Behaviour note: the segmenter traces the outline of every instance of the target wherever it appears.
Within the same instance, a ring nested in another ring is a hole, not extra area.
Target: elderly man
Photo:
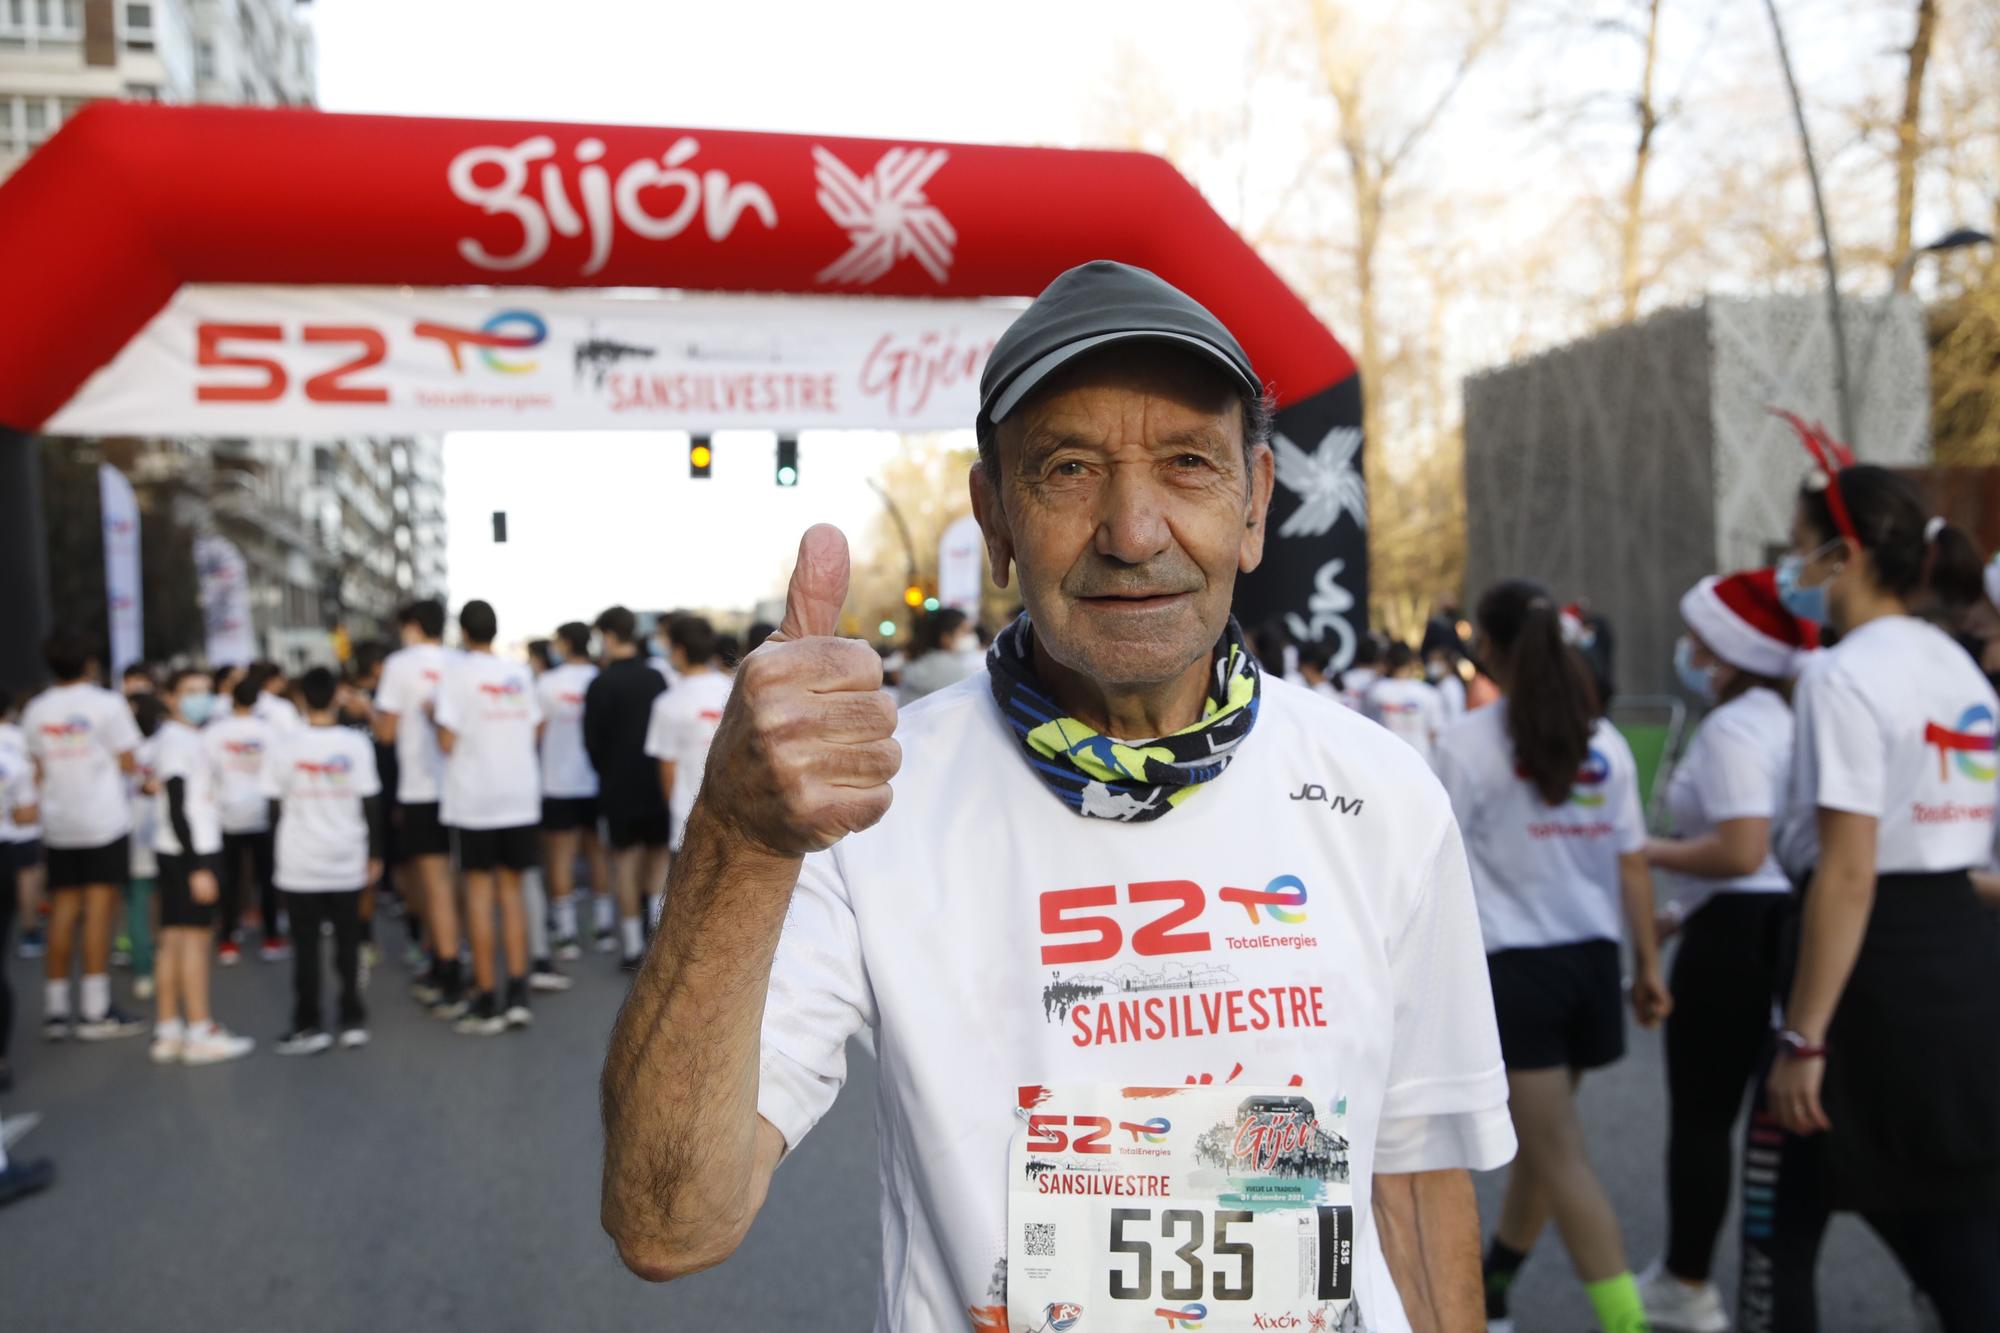
[[[849,578],[844,540],[825,526],[804,535],[781,630],[742,664],[674,872],[665,921],[616,1027],[604,1075],[604,1222],[631,1269],[658,1281],[720,1263],[746,1234],[780,1159],[828,1109],[844,1081],[846,1039],[871,1026],[880,1053],[884,1260],[877,1329],[993,1330],[1283,1327],[1457,1333],[1483,1326],[1475,1204],[1466,1170],[1501,1166],[1514,1145],[1467,865],[1445,796],[1410,748],[1330,701],[1261,674],[1229,612],[1236,577],[1260,562],[1273,477],[1268,403],[1241,347],[1210,313],[1148,272],[1099,261],[1061,275],[1000,340],[984,373],[972,496],[997,578],[1018,577],[1027,614],[993,644],[987,671],[895,715],[868,647],[832,637]]]

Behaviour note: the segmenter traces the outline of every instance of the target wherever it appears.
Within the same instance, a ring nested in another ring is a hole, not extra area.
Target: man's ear
[[[976,461],[970,471],[968,482],[973,511],[981,529],[987,548],[992,580],[997,587],[1006,588],[1009,583],[1013,553],[1012,540],[995,482],[988,475],[983,461]]]
[[[1249,460],[1248,494],[1245,525],[1239,552],[1239,570],[1244,573],[1252,572],[1260,565],[1263,555],[1269,506],[1274,487],[1274,455],[1269,445],[1259,444],[1251,449]]]

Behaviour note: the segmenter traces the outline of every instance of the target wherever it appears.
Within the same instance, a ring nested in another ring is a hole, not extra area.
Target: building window
[[[129,3],[124,6],[125,30],[125,46],[135,50],[152,50],[154,46],[153,19],[151,3]]]
[[[213,43],[204,39],[197,43],[196,54],[196,72],[199,79],[206,80],[212,79],[215,74],[215,53]]]
[[[36,96],[29,96],[23,100],[23,125],[25,144],[31,150],[46,139],[49,132],[48,99]]]

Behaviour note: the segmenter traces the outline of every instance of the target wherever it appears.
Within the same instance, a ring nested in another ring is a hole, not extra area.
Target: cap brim
[[[1046,354],[1025,368],[1000,390],[986,411],[987,419],[996,424],[1005,419],[1040,383],[1076,357],[1114,343],[1146,341],[1166,341],[1184,345],[1202,354],[1248,395],[1260,395],[1263,387],[1246,376],[1233,357],[1212,342],[1189,334],[1160,330],[1121,330],[1080,339],[1066,344]]]

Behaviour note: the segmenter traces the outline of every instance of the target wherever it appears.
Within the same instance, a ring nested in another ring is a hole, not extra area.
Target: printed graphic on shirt
[[[323,760],[301,757],[294,761],[293,769],[301,780],[301,785],[288,787],[286,793],[288,799],[335,797],[351,797],[355,764],[347,755],[335,755]]]
[[[1953,773],[1975,783],[1990,784],[1999,776],[1992,758],[1996,745],[1996,727],[1994,712],[1983,703],[1976,703],[1966,709],[1951,727],[1932,722],[1927,725],[1924,735],[1925,744],[1938,750],[1939,782],[1949,781]]]

